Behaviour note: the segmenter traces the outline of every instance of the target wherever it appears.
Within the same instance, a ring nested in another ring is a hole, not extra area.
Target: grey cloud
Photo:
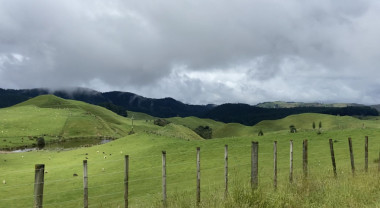
[[[378,76],[377,63],[380,56],[380,28],[375,21],[380,18],[380,4],[375,0],[299,1],[295,0],[285,1],[265,0],[245,1],[176,1],[172,0],[157,2],[148,0],[132,1],[114,0],[110,1],[92,0],[77,1],[71,0],[60,0],[54,1],[0,0],[0,87],[24,88],[33,87],[48,87],[52,88],[72,86],[90,87],[99,90],[120,90],[133,91],[145,96],[160,97],[170,96],[191,103],[247,102],[251,103],[282,99],[287,100],[316,101],[346,100],[352,102],[380,102],[380,99],[370,98],[379,91],[370,89],[379,84],[374,77]],[[21,62],[12,62],[3,57],[11,57],[14,54],[19,54],[25,59]],[[199,72],[200,77],[203,72],[213,74],[210,80],[188,75]],[[229,80],[222,76],[223,72],[230,73],[235,69],[237,78]],[[182,74],[175,74],[179,67],[185,68]],[[237,77],[238,73],[245,73],[247,77]],[[340,82],[339,86],[334,85],[334,80]],[[350,77],[358,78],[353,81]]]

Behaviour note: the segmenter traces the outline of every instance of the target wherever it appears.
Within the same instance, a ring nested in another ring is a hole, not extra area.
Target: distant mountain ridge
[[[11,106],[35,97],[41,95],[52,94],[65,99],[72,99],[98,105],[104,103],[110,103],[125,107],[127,110],[146,113],[153,116],[160,117],[173,117],[178,116],[182,117],[191,116],[197,116],[199,117],[215,106],[213,105],[193,105],[185,104],[172,98],[165,98],[159,99],[147,98],[133,93],[116,91],[102,93],[97,91],[85,88],[70,88],[66,90],[50,90],[41,88],[33,89],[25,89],[21,90],[5,89],[0,89],[0,108]]]
[[[228,123],[234,122],[246,125],[253,125],[263,120],[270,120],[283,118],[290,115],[304,113],[320,113],[333,115],[368,116],[378,116],[379,114],[377,110],[368,106],[357,104],[324,104],[316,103],[278,102],[268,102],[259,104],[255,106],[245,104],[241,104],[203,105],[197,105],[185,104],[172,98],[165,98],[159,99],[147,98],[133,93],[116,91],[102,93],[97,91],[85,88],[72,88],[64,90],[32,89],[17,90],[0,88],[0,107],[8,107],[40,95],[53,94],[61,98],[77,100],[97,105],[108,103],[125,108],[126,110],[145,113],[152,116],[165,118],[172,117],[181,117],[194,116],[202,118],[208,118]]]
[[[342,108],[340,107],[359,106],[366,106],[362,104],[350,103],[335,103],[329,104],[313,102],[312,103],[298,102],[287,102],[279,101],[275,101],[273,102],[265,102],[255,105],[256,107],[269,108],[285,108],[304,107],[337,107]]]

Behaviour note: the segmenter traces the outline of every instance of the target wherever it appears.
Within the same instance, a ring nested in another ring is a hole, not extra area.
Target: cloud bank
[[[331,1],[323,0],[301,1],[296,0],[282,1],[277,0],[197,1],[160,1],[142,0],[138,1],[112,0],[107,1],[93,0],[60,0],[54,1],[0,0],[0,88],[27,88],[42,87],[55,88],[79,86],[102,91],[119,90],[132,92],[149,97],[172,97],[187,103],[197,104],[235,102],[255,103],[274,100],[295,101],[380,103],[380,72],[379,68],[380,46],[380,27],[377,22],[380,17],[380,2],[373,0],[341,0]]]

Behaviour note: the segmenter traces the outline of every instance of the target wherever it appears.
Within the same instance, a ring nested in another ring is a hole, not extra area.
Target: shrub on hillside
[[[289,126],[290,132],[291,133],[296,133],[297,131],[296,126],[295,128],[295,124],[294,126],[293,124]]]
[[[37,137],[37,145],[38,149],[43,149],[45,146],[45,141],[43,137],[39,137],[38,139]]]
[[[193,131],[195,132],[200,136],[205,139],[211,139],[212,137],[212,128],[211,128],[208,126],[199,126]]]
[[[169,124],[170,122],[164,119],[156,119],[154,122],[155,125],[161,126],[165,126]]]
[[[115,113],[122,116],[126,117],[128,116],[127,113],[127,109],[125,107],[116,105],[112,103],[108,102],[104,103],[102,103],[98,104],[98,105],[103,107],[114,112]]]

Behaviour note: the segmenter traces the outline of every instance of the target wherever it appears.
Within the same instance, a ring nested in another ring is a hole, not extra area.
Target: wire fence
[[[128,193],[128,200],[135,203],[142,199],[159,200],[162,195],[163,176],[161,171],[163,167],[161,154],[154,154],[131,158],[131,167],[126,171],[124,166],[125,158],[102,161],[93,161],[88,162],[90,171],[88,176],[90,185],[88,186],[90,207],[95,207],[99,204],[117,204],[123,207],[125,202],[124,194]],[[226,164],[228,169],[228,181],[249,181],[252,163],[251,150],[252,145],[229,145],[228,164],[224,158],[225,148],[204,148],[201,153],[208,152],[202,157],[200,166],[202,182],[201,189],[224,189]],[[44,207],[83,207],[83,183],[82,164],[58,166],[44,170],[45,181],[43,182],[44,188]],[[165,176],[165,186],[171,189],[167,192],[169,197],[179,192],[195,191],[196,165],[195,150],[175,151],[167,153],[168,164],[166,166],[168,172]],[[5,178],[0,189],[0,207],[19,207],[32,204],[37,194],[31,194],[36,182],[31,181],[35,172],[30,170],[18,170],[0,174],[0,178]],[[258,169],[259,186],[272,186],[275,174],[281,184],[288,183],[289,171],[289,148],[282,148],[277,153],[277,173],[273,173],[274,158],[273,145],[267,144],[261,148],[267,150],[272,150],[272,152],[258,152],[257,160],[260,165]],[[332,176],[332,170],[330,149],[325,147],[325,151],[314,152],[309,142],[308,162],[308,175],[318,175],[322,174]],[[349,175],[350,155],[347,147],[340,145],[335,149],[335,157],[339,171],[344,170]],[[305,159],[297,146],[294,161],[294,175],[296,179],[302,178],[303,172],[302,163]],[[365,160],[356,160],[357,167],[364,167]],[[67,176],[67,170],[77,172],[72,176]],[[146,167],[132,165],[134,163],[148,164]],[[372,163],[368,166],[373,169],[377,168],[377,164]],[[11,194],[15,193],[22,193],[20,197]],[[289,144],[282,143],[280,147],[285,147]],[[124,188],[128,182],[128,191]],[[24,179],[29,182],[23,184]],[[371,156],[377,160],[377,156]],[[128,180],[125,179],[127,173]]]

